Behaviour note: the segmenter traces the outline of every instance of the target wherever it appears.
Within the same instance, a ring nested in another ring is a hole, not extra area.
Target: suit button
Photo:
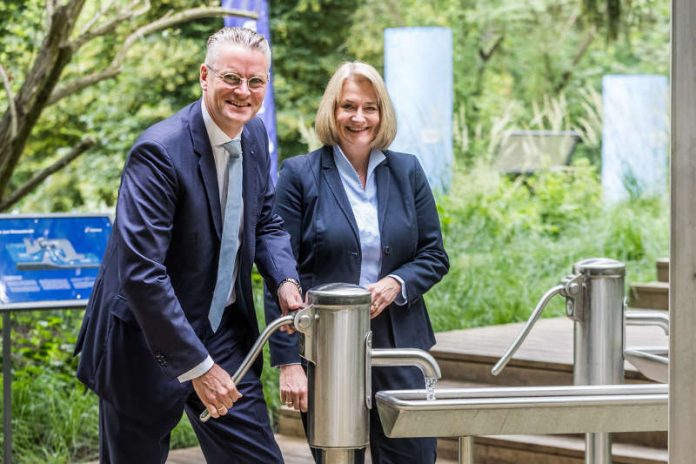
[[[383,252],[385,255],[389,255],[391,252],[391,247],[389,245],[385,245],[384,247],[383,245]]]
[[[155,358],[158,364],[163,367],[166,366],[167,362],[166,364],[165,356],[161,353],[159,352],[155,352],[154,355]]]
[[[358,258],[359,256],[358,252],[351,252],[351,256],[354,258]]]

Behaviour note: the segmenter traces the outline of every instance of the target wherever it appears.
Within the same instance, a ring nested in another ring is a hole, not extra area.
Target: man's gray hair
[[[238,45],[248,49],[263,52],[270,66],[271,58],[271,51],[267,40],[260,34],[248,28],[236,27],[224,27],[209,37],[207,44],[206,63],[210,64],[217,52],[218,47],[222,45]]]

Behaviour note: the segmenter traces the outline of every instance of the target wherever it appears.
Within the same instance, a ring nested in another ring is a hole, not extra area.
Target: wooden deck
[[[314,462],[311,456],[306,440],[303,438],[278,435],[276,437],[281,450],[286,464],[313,464]],[[206,462],[199,447],[191,448],[170,451],[167,464],[202,464]]]
[[[573,356],[573,323],[568,317],[541,319],[535,324],[527,338],[513,358],[516,364],[535,365],[541,367],[556,368],[572,364]],[[497,361],[521,330],[524,324],[516,323],[436,333],[437,344],[430,350],[434,353],[453,353],[464,359],[476,359],[482,361]],[[630,326],[626,327],[626,348],[641,346],[668,346],[668,337],[659,327]],[[628,363],[625,369],[635,371]]]
[[[522,323],[500,325],[445,332],[436,334],[437,343],[431,351],[438,361],[443,372],[443,377],[452,379],[465,378],[469,381],[496,385],[555,385],[572,384],[573,358],[573,322],[566,317],[539,320],[502,374],[497,377],[490,375],[490,369],[513,341],[523,327]],[[668,347],[668,337],[659,327],[627,326],[626,331],[625,348],[644,346]],[[647,380],[631,365],[625,362],[626,380],[630,382]]]
[[[314,464],[306,441],[304,438],[281,435],[275,435],[281,450],[286,464]],[[205,460],[200,448],[186,448],[188,449],[175,450],[171,451],[167,463],[170,464],[204,464]],[[437,458],[437,464],[455,464],[456,460]],[[371,460],[368,452],[364,464],[370,464]]]

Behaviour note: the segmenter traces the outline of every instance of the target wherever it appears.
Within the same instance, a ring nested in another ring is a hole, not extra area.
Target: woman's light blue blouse
[[[334,158],[343,186],[351,206],[358,228],[362,258],[359,285],[364,287],[378,281],[382,263],[381,240],[379,228],[377,194],[377,190],[374,169],[387,159],[380,150],[374,149],[370,152],[365,189],[363,189],[359,176],[339,146],[335,145],[333,150]],[[396,304],[405,304],[405,284],[399,276],[390,275],[400,282],[402,287],[401,297],[396,300]]]

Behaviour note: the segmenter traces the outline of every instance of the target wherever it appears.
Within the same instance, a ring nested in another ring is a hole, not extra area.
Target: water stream
[[[437,378],[425,377],[426,396],[426,400],[431,401],[435,400],[436,399],[435,394],[435,386],[438,380]]]

